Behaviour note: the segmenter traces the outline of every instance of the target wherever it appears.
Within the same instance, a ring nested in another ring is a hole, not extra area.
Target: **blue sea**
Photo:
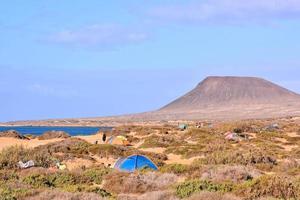
[[[51,130],[58,131],[64,131],[72,136],[83,135],[91,135],[96,133],[100,130],[110,130],[113,128],[111,127],[56,127],[38,126],[39,127],[33,126],[9,126],[7,127],[0,127],[0,132],[2,131],[11,130],[15,130],[19,132],[19,133],[23,135],[28,134],[36,135],[40,135],[47,131],[53,131]]]

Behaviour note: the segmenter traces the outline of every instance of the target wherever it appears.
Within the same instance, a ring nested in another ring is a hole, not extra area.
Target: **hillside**
[[[188,112],[206,108],[204,107],[214,106],[214,107],[246,105],[261,104],[276,104],[280,105],[285,104],[288,102],[299,101],[300,99],[300,95],[297,94],[279,86],[270,82],[260,78],[248,77],[209,77],[198,84],[196,88],[161,109],[161,111],[170,111],[168,112],[179,111]]]
[[[300,114],[300,95],[286,89],[264,79],[252,77],[208,77],[200,83],[191,91],[155,112],[156,114],[170,118],[191,119],[220,119],[263,118],[289,116]]]

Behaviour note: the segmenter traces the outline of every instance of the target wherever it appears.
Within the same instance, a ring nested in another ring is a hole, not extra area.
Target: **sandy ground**
[[[169,159],[164,162],[167,164],[181,164],[188,165],[192,164],[194,160],[199,159],[204,157],[202,156],[198,156],[187,159],[184,159],[180,156],[182,155],[171,154],[167,154],[168,158]]]
[[[42,140],[34,139],[28,140],[24,140],[13,138],[4,137],[0,137],[0,150],[7,147],[17,145],[23,145],[25,147],[29,148],[33,148],[41,145],[45,145],[54,142],[58,142],[63,140],[65,139],[58,139]]]
[[[99,134],[84,136],[75,136],[75,138],[83,139],[84,140],[92,144],[95,144],[97,140],[99,144],[102,144],[103,143],[102,139],[102,135],[100,132]]]
[[[162,153],[166,150],[166,148],[158,147],[156,148],[144,148],[138,149],[145,152],[159,153],[157,154]]]
[[[300,134],[299,134],[295,132],[290,132],[286,134],[290,137],[300,137]]]
[[[168,160],[165,161],[166,164],[179,164],[190,165],[194,160],[199,159],[204,157],[202,156],[198,156],[187,159],[182,158],[182,157],[183,156],[174,154],[170,153],[172,154],[167,154]],[[142,151],[156,153],[162,153],[167,149],[165,148],[157,147],[159,148],[149,148],[139,149]]]
[[[90,160],[79,158],[78,158],[64,162],[63,164],[66,164],[68,170],[75,170],[79,169],[83,167],[90,167],[94,165],[95,164],[102,164],[109,167],[109,166],[113,166],[117,159],[101,157],[93,155],[90,156],[95,160]],[[23,140],[14,138],[4,137],[0,137],[0,151],[3,149],[11,146],[20,145],[24,146],[26,148],[33,148],[39,146],[44,145],[55,142],[59,142],[65,139],[57,139],[41,140],[35,139],[27,140]],[[102,134],[95,134],[97,135],[81,136],[75,136],[75,138],[79,138],[93,144],[94,144],[97,140],[99,144],[103,143],[102,140]]]
[[[63,163],[67,166],[67,170],[74,171],[83,167],[88,167],[86,168],[93,166],[94,164],[94,162],[90,160],[80,158],[76,158],[76,159],[69,160]]]
[[[293,150],[293,149],[298,147],[298,145],[292,145],[288,144],[288,141],[284,138],[275,138],[275,140],[279,142],[278,145],[282,147],[282,149],[283,147],[285,151],[289,151],[289,152]]]
[[[23,140],[14,138],[4,137],[0,137],[0,150],[7,147],[17,145],[22,145],[25,147],[29,148],[33,148],[41,145],[45,145],[50,143],[57,142],[64,140],[65,139],[58,139],[60,138],[55,139],[43,140],[34,139],[28,140]],[[97,135],[81,136],[76,136],[73,138],[79,138],[84,140],[94,145],[97,140],[99,144],[103,143],[102,140],[102,134],[95,134]]]

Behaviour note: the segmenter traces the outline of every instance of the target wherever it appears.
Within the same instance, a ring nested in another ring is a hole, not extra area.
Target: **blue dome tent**
[[[129,172],[133,172],[136,170],[140,169],[149,168],[154,170],[158,170],[158,168],[150,159],[145,156],[141,155],[133,155],[126,158],[121,158],[115,163],[114,168],[119,170],[122,171]]]

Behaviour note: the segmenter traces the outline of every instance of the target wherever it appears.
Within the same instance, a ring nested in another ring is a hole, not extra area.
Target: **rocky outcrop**
[[[27,139],[30,139],[22,135],[17,131],[13,130],[10,130],[6,131],[0,132],[0,137],[7,137],[21,139],[25,139],[29,140]]]
[[[41,135],[37,137],[40,140],[45,140],[49,139],[62,138],[69,138],[70,136],[69,134],[63,131],[48,131],[46,132]]]

